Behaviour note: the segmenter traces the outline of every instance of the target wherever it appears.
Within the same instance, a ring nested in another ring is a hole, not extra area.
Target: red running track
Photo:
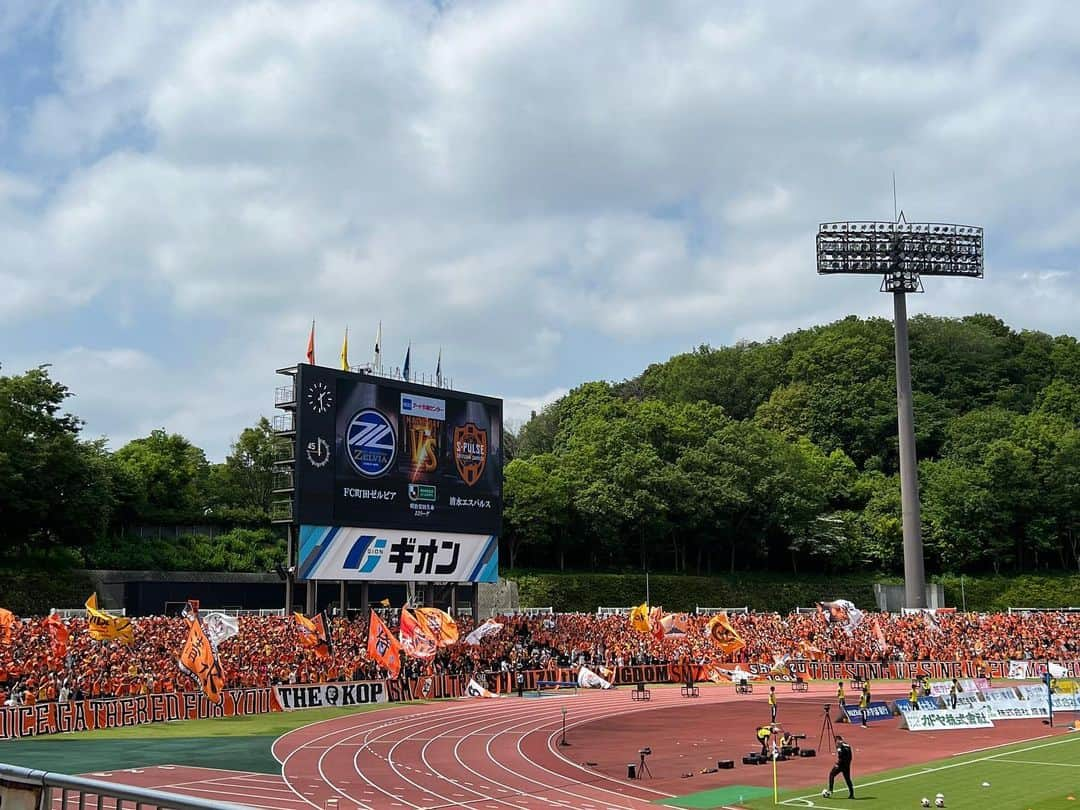
[[[672,794],[638,782],[617,779],[559,755],[563,707],[567,707],[568,736],[589,722],[619,714],[659,710],[682,701],[676,689],[656,689],[650,703],[631,702],[628,691],[587,692],[532,699],[503,698],[430,705],[323,721],[288,733],[275,742],[273,753],[282,764],[284,780],[313,807],[324,809],[327,799],[336,799],[341,810],[385,808],[439,808],[460,807],[496,810],[506,808],[643,808]],[[583,743],[564,750],[587,756]]]
[[[741,766],[740,755],[753,748],[753,728],[769,719],[765,693],[738,697],[731,688],[704,686],[699,698],[682,698],[677,688],[653,688],[651,702],[632,702],[629,691],[561,693],[541,698],[478,699],[394,707],[314,723],[285,734],[274,743],[273,752],[282,767],[282,776],[166,766],[89,775],[269,810],[351,810],[471,808],[478,810],[518,808],[645,809],[655,801],[730,784],[754,785],[771,781],[771,769]],[[1036,721],[1011,721],[990,729],[933,733],[900,731],[892,719],[864,729],[836,726],[853,744],[856,754],[856,782],[867,774],[969,750],[1054,733]],[[779,718],[786,728],[809,735],[803,746],[815,745],[822,720],[822,703],[832,697],[832,684],[815,684],[807,695],[795,695],[779,687]],[[824,756],[783,763],[781,782],[787,788],[819,783],[832,762]],[[639,745],[654,747],[649,761],[653,777],[632,782],[626,778],[626,764],[636,760]],[[736,769],[700,774],[718,758],[736,759]],[[884,684],[874,694],[900,693],[904,687]],[[564,707],[569,747],[560,747]]]
[[[273,746],[286,783],[311,807],[323,809],[331,798],[341,810],[472,808],[487,810],[547,808],[624,808],[641,810],[655,801],[730,784],[771,784],[771,769],[740,765],[741,755],[753,748],[753,729],[769,719],[765,693],[738,697],[731,688],[703,688],[700,698],[683,698],[677,688],[654,688],[649,703],[633,702],[627,689],[524,699],[471,700],[398,708],[315,723],[282,736]],[[854,743],[858,776],[1005,742],[1040,737],[1052,732],[1037,721],[1010,721],[993,729],[916,733],[898,730],[894,719],[865,728],[835,727]],[[804,747],[816,746],[824,702],[832,698],[833,684],[817,684],[804,696],[778,689],[781,722],[789,729],[808,734]],[[791,788],[820,783],[831,764],[831,741],[821,757],[784,762],[782,784]],[[635,781],[626,779],[626,765],[636,760],[639,745],[655,748],[649,760],[652,778]],[[701,769],[716,764],[716,758],[736,759],[736,769],[701,775]],[[904,685],[883,685],[874,692],[882,697],[904,693]],[[564,707],[570,747],[559,747]]]

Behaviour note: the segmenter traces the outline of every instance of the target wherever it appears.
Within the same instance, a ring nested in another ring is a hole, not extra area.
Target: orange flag
[[[425,623],[418,622],[415,616],[407,609],[402,607],[399,625],[399,637],[401,645],[406,654],[416,658],[429,660],[435,657],[437,645]]]
[[[296,612],[294,618],[299,634],[299,640],[302,646],[309,649],[314,649],[316,656],[321,659],[326,659],[330,657],[333,651],[333,646],[329,620],[323,611],[310,619],[300,613]]]
[[[436,608],[422,607],[424,608],[416,608],[415,613],[421,625],[426,627],[428,633],[436,642],[438,647],[450,646],[458,641],[459,633],[456,622],[448,613]]]
[[[9,610],[0,607],[0,641],[6,644],[10,644],[12,639],[12,628],[16,620],[14,614]]]
[[[311,365],[315,365],[315,321],[313,320],[309,336],[306,353],[306,362]]]
[[[376,613],[372,609],[369,627],[367,650],[368,657],[376,661],[387,670],[392,678],[397,678],[401,668],[401,645],[385,625]]]
[[[662,621],[664,616],[662,607],[654,607],[650,610],[649,617],[650,631],[654,638],[659,641],[663,640],[666,634],[666,629]]]
[[[720,649],[727,654],[732,654],[745,647],[745,643],[739,636],[731,624],[725,612],[721,612],[712,617],[706,626],[706,632]]]
[[[49,633],[51,638],[51,649],[52,653],[55,658],[62,659],[66,657],[70,635],[69,631],[62,621],[58,614],[53,613],[44,619],[42,623]]]
[[[198,683],[208,700],[216,704],[221,703],[224,686],[224,675],[219,661],[197,615],[193,614],[189,619],[189,633],[179,655],[178,663],[181,669]]]

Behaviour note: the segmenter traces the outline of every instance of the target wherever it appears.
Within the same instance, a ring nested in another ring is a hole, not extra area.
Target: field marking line
[[[1048,733],[1029,738],[1026,738],[1005,743],[1001,743],[958,752],[950,756],[955,757],[965,756],[974,753],[979,753],[1001,747],[1004,745],[1015,745],[1040,740],[1044,740],[1055,735],[1051,732]]]
[[[1080,767],[1080,763],[1067,763],[1049,762],[1013,759],[1001,759],[998,761],[1021,764],[1038,765],[1061,767]]]
[[[860,782],[860,788],[893,782],[964,766],[997,759],[1015,754],[1020,754],[1069,742],[1074,742],[1080,738],[1065,736],[1053,741],[1013,751],[1009,751],[956,763],[952,763],[932,768],[924,768],[920,771],[868,782]],[[810,799],[817,794],[807,794],[803,796],[785,800],[780,804],[787,804],[791,802]],[[821,805],[795,805],[798,806],[812,806],[821,807]],[[1002,745],[1010,745],[1015,743],[1006,743]]]

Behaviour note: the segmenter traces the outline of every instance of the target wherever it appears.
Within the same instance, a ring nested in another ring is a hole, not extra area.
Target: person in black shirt
[[[842,775],[847,785],[849,792],[849,798],[854,798],[854,789],[850,774],[852,759],[852,750],[849,744],[844,740],[842,736],[836,735],[837,753],[837,759],[835,764],[829,774],[829,792],[832,793],[835,779],[837,775]]]

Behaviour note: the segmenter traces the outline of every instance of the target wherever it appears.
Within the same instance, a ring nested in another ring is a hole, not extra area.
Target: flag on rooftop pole
[[[441,346],[438,354],[437,365],[435,374],[436,378],[436,387],[442,387],[441,357]]]
[[[311,365],[315,365],[315,322],[313,319],[309,336],[306,353],[306,362]]]
[[[402,371],[402,376],[405,381],[409,381],[410,373],[411,341],[406,352],[406,354]]]
[[[346,326],[340,357],[341,363],[341,369],[347,371],[349,370],[348,355],[348,326]]]
[[[379,321],[374,348],[374,352],[373,367],[376,372],[381,372],[381,356],[382,330],[381,321]]]

